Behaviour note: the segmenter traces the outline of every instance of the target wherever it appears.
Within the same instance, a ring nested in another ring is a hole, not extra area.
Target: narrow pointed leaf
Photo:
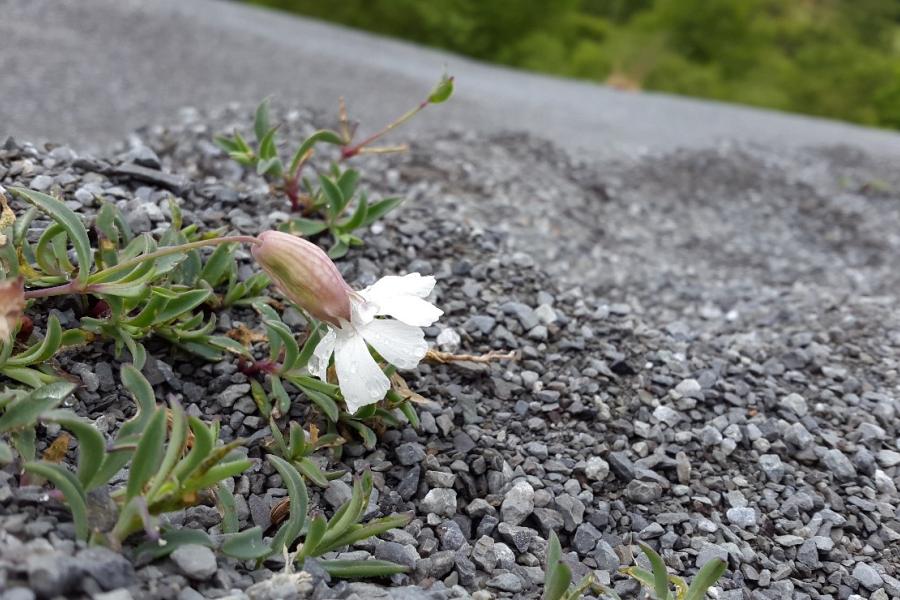
[[[343,579],[349,579],[379,577],[388,577],[395,574],[407,573],[410,569],[403,565],[384,560],[369,559],[365,560],[336,560],[319,560],[319,565],[332,577]]]
[[[76,388],[74,384],[66,382],[59,382],[46,385],[35,390],[26,396],[12,403],[0,418],[0,432],[8,431],[34,424],[43,412],[51,410],[60,404]]]
[[[62,466],[43,462],[29,462],[24,465],[25,471],[45,478],[61,491],[71,512],[75,529],[76,536],[82,540],[87,540],[89,529],[87,514],[87,509],[84,492],[75,476]]]
[[[717,558],[709,561],[703,565],[691,583],[683,600],[703,600],[709,588],[713,586],[726,571],[727,565],[723,560]]]
[[[130,467],[126,491],[126,500],[130,500],[143,492],[144,487],[157,472],[163,458],[163,453],[166,430],[166,414],[164,409],[157,407],[146,428],[142,433]]]

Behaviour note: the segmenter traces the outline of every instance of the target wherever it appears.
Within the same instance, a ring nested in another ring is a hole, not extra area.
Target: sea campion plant
[[[277,136],[278,126],[271,123],[268,99],[262,101],[257,108],[254,121],[255,146],[251,146],[237,130],[232,136],[217,137],[216,142],[231,158],[265,178],[275,192],[283,194],[290,203],[292,211],[299,214],[284,225],[284,231],[305,236],[314,236],[327,232],[333,240],[328,253],[333,259],[343,256],[351,246],[362,245],[362,240],[354,234],[355,230],[367,227],[400,204],[403,199],[392,197],[370,202],[365,192],[357,195],[358,171],[344,167],[343,163],[360,154],[402,151],[406,146],[374,147],[372,145],[429,106],[447,101],[453,93],[453,78],[445,75],[423,101],[377,132],[358,142],[354,142],[355,126],[350,124],[343,101],[340,106],[340,124],[339,131],[325,129],[314,132],[301,143],[286,162],[279,156]],[[317,174],[315,183],[301,174],[313,155],[318,144],[328,144],[340,147],[340,158],[326,170]],[[349,212],[355,198],[355,208]]]

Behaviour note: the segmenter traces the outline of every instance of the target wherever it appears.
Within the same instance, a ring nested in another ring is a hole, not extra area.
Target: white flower
[[[349,412],[354,413],[361,407],[380,401],[390,388],[390,381],[370,353],[367,343],[384,359],[399,369],[411,369],[417,366],[428,350],[422,328],[435,322],[444,313],[425,299],[431,292],[435,284],[435,277],[414,273],[403,276],[386,276],[364,290],[350,294],[351,321],[341,319],[339,327],[328,323],[328,331],[316,347],[309,364],[309,372],[325,381],[330,358],[333,354],[338,382]]]

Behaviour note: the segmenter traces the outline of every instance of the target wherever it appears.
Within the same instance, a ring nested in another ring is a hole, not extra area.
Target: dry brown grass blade
[[[497,351],[492,351],[481,355],[461,354],[455,354],[431,349],[426,352],[425,360],[432,362],[443,364],[458,362],[487,363],[509,360],[517,360],[519,356],[517,351],[510,351],[505,353]]]
[[[171,409],[166,410],[167,429],[171,434],[172,427],[174,423],[174,418]],[[192,431],[187,427],[186,445],[185,447],[189,449],[193,447],[194,439],[194,435]]]
[[[422,403],[427,402],[425,398],[410,388],[405,380],[398,372],[394,372],[390,378],[393,389],[404,399],[416,403]]]

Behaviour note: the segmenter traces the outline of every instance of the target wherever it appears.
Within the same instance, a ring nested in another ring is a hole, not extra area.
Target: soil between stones
[[[417,518],[405,529],[357,545],[352,552],[408,563],[414,572],[383,584],[325,582],[318,574],[291,589],[296,597],[349,598],[539,597],[547,532],[556,529],[577,575],[592,570],[626,597],[637,597],[636,585],[616,574],[643,541],[659,549],[672,569],[690,577],[711,556],[728,559],[729,571],[719,584],[719,598],[900,598],[898,492],[900,461],[897,291],[900,287],[900,175],[878,159],[842,147],[785,153],[765,148],[728,146],[597,165],[575,161],[551,144],[516,134],[488,137],[454,132],[435,140],[418,140],[408,155],[360,160],[365,183],[374,193],[407,195],[404,207],[364,236],[368,244],[339,263],[350,284],[365,286],[383,274],[417,271],[438,277],[435,301],[447,313],[428,339],[449,328],[460,336],[459,351],[519,350],[521,361],[481,367],[423,365],[406,378],[429,402],[421,408],[422,429],[387,430],[372,453],[357,443],[349,445],[342,464],[352,473],[373,470],[377,491],[371,514],[413,510]],[[9,141],[0,151],[0,184],[57,190],[87,216],[97,208],[97,196],[120,203],[136,230],[163,227],[167,198],[174,192],[189,222],[257,234],[287,217],[282,204],[211,145],[211,136],[251,122],[249,111],[234,107],[205,115],[186,110],[175,126],[146,128],[107,159],[78,158],[64,147],[44,151]],[[19,487],[13,470],[0,470],[0,586],[5,598],[58,597],[146,598],[285,597],[276,560],[257,570],[220,556],[212,573],[205,552],[195,548],[150,565],[134,565],[121,555],[76,544],[67,512],[37,488]],[[159,344],[145,373],[161,398],[176,394],[191,413],[223,420],[223,437],[249,436],[254,459],[267,433],[250,397],[246,378],[231,361],[201,366]],[[83,379],[74,409],[112,432],[130,411],[110,348],[97,345],[62,359],[59,366]],[[277,475],[261,462],[234,482],[242,526],[265,525],[270,506],[286,494]],[[135,160],[164,169],[155,182],[104,174],[108,165]],[[172,518],[173,524],[216,531],[220,519],[214,507],[198,506]],[[282,108],[285,140],[309,131],[321,116]],[[326,494],[311,487],[311,503],[331,512],[348,489],[335,483]],[[222,313],[219,328],[256,323],[251,311]],[[56,305],[64,324],[78,321],[72,307]],[[291,417],[309,418],[307,404],[298,402]],[[51,442],[56,432],[42,431],[41,444]]]

